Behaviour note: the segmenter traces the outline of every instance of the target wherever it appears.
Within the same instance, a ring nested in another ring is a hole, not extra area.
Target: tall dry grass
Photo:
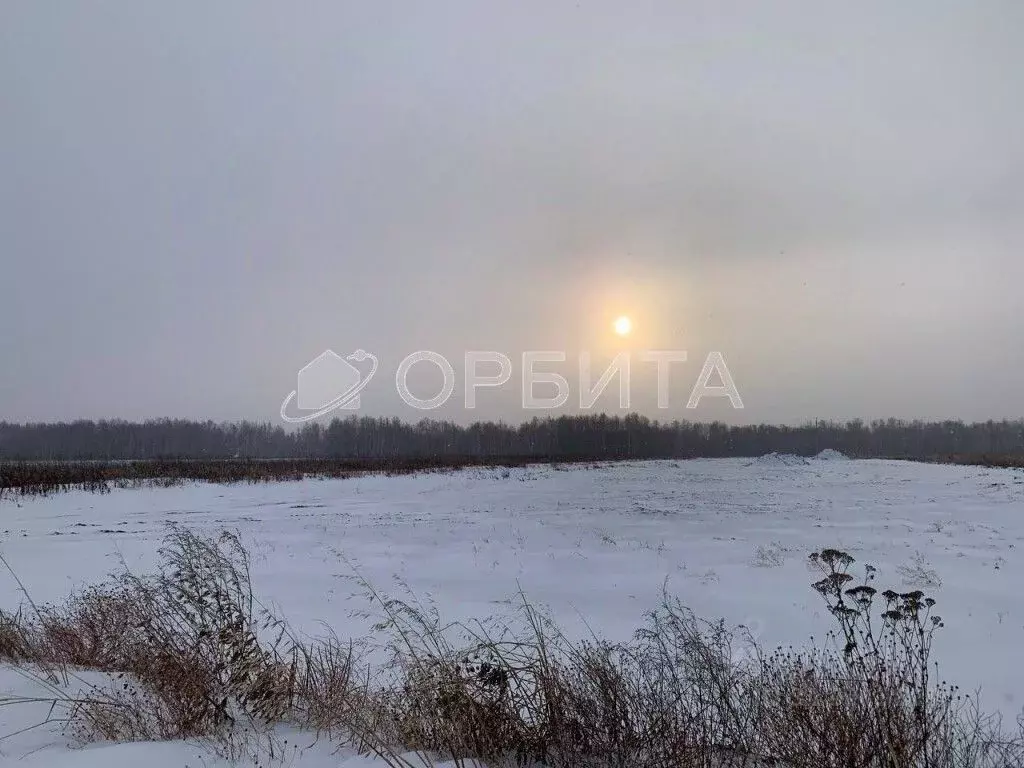
[[[697,617],[667,594],[629,643],[613,643],[597,637],[573,641],[522,595],[514,620],[451,625],[419,602],[382,595],[366,582],[360,584],[380,617],[376,636],[385,638],[386,661],[364,641],[300,639],[258,602],[250,585],[248,553],[231,533],[211,539],[174,527],[163,544],[158,572],[142,577],[123,571],[106,583],[84,590],[58,606],[35,606],[0,614],[0,658],[40,676],[66,729],[80,741],[199,738],[232,757],[257,755],[265,764],[288,750],[272,734],[281,723],[319,732],[332,741],[407,768],[406,751],[465,764],[472,757],[487,765],[641,768],[748,766],[876,768],[989,768],[1024,764],[1024,732],[1005,733],[998,722],[979,715],[976,701],[938,679],[931,639],[943,627],[932,600],[919,592],[876,591],[874,569],[855,579],[849,554],[824,549],[809,560],[821,573],[814,585],[835,621],[829,641],[805,650],[758,650],[752,639]],[[82,669],[98,672],[102,681],[74,688]]]
[[[553,461],[549,456],[477,456],[442,455],[429,457],[399,456],[384,458],[170,459],[75,461],[0,461],[0,498],[44,496],[62,492],[79,491],[106,493],[115,488],[172,487],[191,482],[205,482],[225,484],[296,481],[308,478],[346,478],[371,474],[399,475],[427,472],[445,472],[476,467],[506,469]],[[561,460],[568,463],[595,463],[606,459],[583,455]]]

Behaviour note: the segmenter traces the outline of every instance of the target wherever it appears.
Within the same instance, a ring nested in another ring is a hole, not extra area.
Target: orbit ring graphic
[[[314,412],[298,416],[287,415],[287,407],[297,395],[297,390],[293,390],[282,403],[280,413],[282,420],[289,423],[301,423],[316,419],[346,405],[356,398],[372,379],[378,368],[378,360],[376,356],[359,348],[353,353],[344,359],[358,362],[371,359],[371,368],[367,375],[341,395]]]

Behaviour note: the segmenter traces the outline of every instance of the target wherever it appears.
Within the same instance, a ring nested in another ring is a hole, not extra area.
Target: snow
[[[791,454],[781,454],[773,452],[757,458],[750,462],[750,466],[767,467],[786,467],[803,466],[809,464],[808,460],[802,457]]]
[[[847,456],[841,452],[830,448],[828,448],[821,451],[814,457],[816,460],[829,461],[842,461],[849,460]]]
[[[232,758],[214,753],[210,745],[197,742],[168,742],[102,743],[83,746],[69,742],[56,721],[38,728],[39,723],[60,717],[60,711],[51,714],[49,701],[38,702],[2,706],[0,712],[0,766],[16,765],[20,768],[137,768],[144,765],[148,768],[251,768],[270,766],[304,768],[389,768],[384,761],[371,757],[357,755],[313,734],[290,728],[278,728],[272,735],[277,753],[271,758],[266,746],[268,739],[249,743],[250,758],[241,753]],[[18,670],[0,666],[0,697],[48,697],[47,689]],[[412,753],[398,755],[412,768],[483,768],[472,761],[431,763]],[[78,673],[77,690],[84,690],[86,679],[97,683],[100,676]]]
[[[122,561],[138,573],[152,568],[166,523],[181,523],[199,531],[238,530],[251,549],[255,590],[301,631],[317,636],[325,621],[342,637],[367,634],[373,619],[353,617],[354,570],[383,592],[400,593],[399,579],[451,621],[505,613],[519,590],[551,612],[570,636],[596,631],[612,639],[626,639],[658,601],[663,584],[699,615],[749,627],[763,644],[803,644],[832,628],[822,601],[808,586],[815,577],[805,564],[809,551],[837,547],[879,568],[877,586],[903,589],[907,563],[925,563],[942,577],[942,587],[930,590],[947,625],[937,634],[934,651],[944,677],[970,691],[980,686],[983,706],[1013,719],[1024,705],[1024,668],[1017,662],[1024,639],[1024,559],[1024,472],[1001,469],[879,461],[807,460],[771,455],[755,460],[706,460],[528,468],[232,486],[197,484],[167,489],[116,490],[101,496],[82,492],[0,503],[0,550],[37,601],[59,601],[72,589],[101,579]],[[150,768],[201,764],[198,745],[116,745],[69,751],[60,734],[38,729],[0,742],[0,764],[33,752],[18,765],[137,766],[143,753]],[[329,745],[318,744],[295,761],[298,766],[355,768],[380,764],[333,753]],[[34,722],[23,707],[0,707],[0,736]],[[5,575],[0,580],[0,605],[12,609],[21,601],[15,582]],[[0,670],[0,692],[23,691],[28,682],[11,670]],[[204,765],[219,765],[207,754]]]

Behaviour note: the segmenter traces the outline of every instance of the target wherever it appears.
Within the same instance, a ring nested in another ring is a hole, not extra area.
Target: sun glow
[[[632,323],[629,317],[625,316],[620,316],[614,321],[613,326],[615,333],[621,336],[626,336],[632,331]]]

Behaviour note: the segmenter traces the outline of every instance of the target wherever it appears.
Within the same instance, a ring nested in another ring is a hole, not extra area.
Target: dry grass
[[[77,490],[106,494],[114,488],[171,487],[190,482],[209,482],[227,484],[296,481],[308,478],[345,478],[370,474],[398,475],[425,472],[450,471],[474,467],[492,467],[506,469],[538,463],[549,463],[551,458],[543,455],[498,457],[450,455],[427,457],[353,458],[211,459],[156,459],[133,461],[106,460],[102,461],[0,461],[0,497],[41,496]],[[570,463],[594,464],[600,457],[581,456],[561,460]]]
[[[938,573],[929,563],[924,555],[916,551],[913,557],[909,562],[899,565],[896,570],[903,582],[904,586],[918,588],[939,589],[942,585],[942,580]]]
[[[782,545],[777,542],[772,542],[768,545],[760,545],[756,548],[751,563],[754,567],[771,568],[782,566],[785,562],[786,550]]]
[[[752,647],[753,640],[699,619],[667,594],[630,642],[571,641],[523,596],[517,620],[448,626],[426,605],[384,596],[363,581],[360,587],[376,608],[384,649],[334,637],[299,641],[254,598],[249,581],[248,555],[232,534],[209,540],[182,529],[169,531],[157,574],[143,578],[126,572],[70,598],[65,604],[0,614],[0,659],[36,673],[49,689],[66,729],[81,741],[200,738],[228,756],[257,756],[262,764],[282,757],[287,748],[273,739],[273,725],[294,725],[328,735],[334,742],[382,757],[390,766],[409,766],[399,754],[413,750],[433,758],[497,765],[542,765],[550,768],[720,766],[816,768],[983,768],[1024,764],[1024,733],[1008,736],[978,714],[974,702],[936,679],[930,640],[943,623],[923,593],[875,592],[873,568],[854,586],[850,556],[832,549],[816,553],[809,562],[822,572],[815,585],[836,621],[830,642],[819,648],[736,654],[737,646]],[[81,669],[97,670],[104,681],[71,696],[69,683]],[[388,651],[387,663],[365,661],[381,650]]]

